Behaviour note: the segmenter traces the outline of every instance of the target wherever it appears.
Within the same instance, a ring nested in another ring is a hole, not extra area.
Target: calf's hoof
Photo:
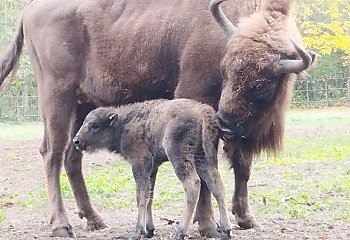
[[[155,235],[154,234],[155,229],[151,229],[146,231],[148,232],[142,236],[146,237],[144,238],[151,238]]]
[[[140,227],[136,227],[136,228],[133,232],[129,237],[129,240],[137,240],[141,239],[141,236],[145,236],[146,235],[146,231]]]
[[[132,233],[129,237],[129,240],[137,240],[141,239],[141,233],[137,232]]]
[[[133,235],[129,237],[129,240],[137,240],[141,239],[141,235],[139,236]]]
[[[62,227],[54,229],[53,228],[52,235],[50,236],[54,237],[67,238],[74,238],[75,236],[74,232],[73,231],[71,226],[66,226],[68,227]]]
[[[92,221],[90,219],[90,221],[88,220],[86,224],[85,229],[87,231],[91,231],[103,229],[108,228],[108,225],[102,220],[100,219],[96,220],[96,219]]]
[[[220,232],[216,229],[212,229],[204,231],[199,231],[199,232],[201,236],[201,237],[210,238],[217,238],[221,237],[221,236]]]
[[[241,218],[236,215],[236,219],[237,223],[241,228],[245,229],[249,229],[253,228],[260,229],[260,225],[257,223],[253,217]]]
[[[182,232],[176,232],[173,238],[173,240],[181,240],[185,239],[186,235],[187,237],[188,235]]]
[[[231,229],[226,229],[224,230],[220,230],[220,239],[223,240],[227,240],[231,239],[231,234],[230,236]]]
[[[218,230],[218,225],[214,220],[213,218],[207,218],[209,219],[199,220],[198,221],[198,230],[201,236],[203,237],[212,238],[216,238],[220,237],[220,233]]]

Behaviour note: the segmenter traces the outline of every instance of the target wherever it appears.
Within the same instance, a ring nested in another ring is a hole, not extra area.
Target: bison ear
[[[109,117],[109,125],[112,126],[113,126],[115,122],[116,122],[118,118],[118,114],[114,113],[115,114],[111,114]]]

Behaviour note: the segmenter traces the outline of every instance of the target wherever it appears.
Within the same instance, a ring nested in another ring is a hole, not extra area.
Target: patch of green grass
[[[321,136],[315,137],[297,137],[292,138],[288,137],[284,138],[284,149],[276,158],[272,157],[265,161],[261,162],[257,161],[257,165],[261,167],[279,164],[281,165],[301,163],[313,161],[324,162],[331,161],[346,160],[350,158],[350,131],[349,133],[335,134],[337,135],[326,137]]]
[[[285,138],[285,148],[281,155],[285,158],[292,158],[299,159],[291,162],[315,161],[344,160],[350,157],[350,133],[346,133],[342,134],[338,134],[334,136],[323,137],[307,138]]]
[[[279,171],[278,184],[272,184],[265,187],[252,189],[250,193],[250,200],[255,210],[265,216],[297,218],[312,220],[320,220],[329,221],[337,219],[340,220],[347,220],[350,216],[350,212],[348,206],[350,206],[350,177],[345,169],[344,173],[335,172],[330,169],[327,171],[322,170],[322,174],[318,176],[317,172],[305,172],[307,168],[306,164],[298,165],[299,172],[294,172],[289,166],[285,166]],[[319,163],[312,164],[316,171]],[[256,173],[258,175],[261,171]],[[310,176],[307,175],[314,174]]]
[[[106,166],[105,168],[88,172],[84,174],[87,187],[89,193],[92,199],[99,207],[108,208],[118,208],[133,207],[136,201],[135,192],[135,188],[136,189],[134,180],[132,176],[131,167],[125,162],[121,162],[114,166]],[[64,198],[73,198],[73,194],[67,176],[64,172],[61,176],[61,188]]]
[[[303,130],[307,130],[313,128],[331,129],[335,127],[340,128],[347,126],[349,126],[350,120],[350,109],[344,108],[332,108],[334,109],[315,110],[301,111],[295,110],[297,111],[291,111],[287,112],[286,121],[286,131]]]
[[[85,177],[87,188],[92,199],[99,207],[106,208],[136,208],[136,185],[132,175],[131,167],[126,161],[121,161],[115,166],[108,166],[102,169],[87,172]],[[177,179],[170,163],[165,163],[159,169],[155,188],[154,201],[153,205],[155,209],[164,209],[169,207],[178,208],[180,203],[183,204],[183,190],[180,181]],[[61,183],[62,190],[64,197],[72,198],[73,196],[66,174],[62,174]]]
[[[0,223],[2,223],[5,219],[5,212],[0,206]]]
[[[18,160],[20,157],[18,153],[11,152],[9,153],[8,154],[7,159],[11,161]]]
[[[31,140],[38,139],[42,138],[43,134],[43,127],[42,123],[32,122],[30,123],[25,123],[18,125],[16,125],[8,123],[0,123],[0,140],[14,141],[27,140]]]
[[[176,211],[180,211],[182,209],[184,201],[184,190],[181,182],[176,176],[174,170],[172,166],[169,162],[165,162],[159,169],[157,179],[155,187],[154,202],[154,209],[172,209]]]

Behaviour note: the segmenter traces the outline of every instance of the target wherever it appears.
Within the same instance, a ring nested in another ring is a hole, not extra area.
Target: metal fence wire
[[[323,78],[311,79],[303,81],[299,80],[295,85],[295,90],[294,88],[293,95],[292,108],[316,108],[329,107],[346,106],[350,107],[350,77],[327,77]]]
[[[329,77],[314,77],[313,79],[301,80],[297,80],[293,93],[293,100],[291,104],[291,108],[316,108],[342,106],[350,107],[350,69],[346,66],[346,73],[342,72],[337,74],[328,72]],[[22,56],[19,70],[11,86],[0,92],[0,122],[40,121],[36,91],[34,78],[31,69],[28,56],[24,53]],[[18,18],[18,13],[23,6],[25,0],[0,0],[0,54],[3,52],[11,38]]]
[[[0,97],[0,122],[20,122],[27,121],[25,122],[37,121],[41,120],[38,108],[37,96],[19,95],[2,94]]]
[[[333,78],[315,79],[301,81],[299,80],[295,86],[291,108],[303,109],[335,107],[350,107],[350,77],[344,77],[342,78]],[[40,121],[38,106],[37,96],[33,95],[17,94],[10,91],[4,91],[0,93],[0,122],[11,122],[34,121]]]

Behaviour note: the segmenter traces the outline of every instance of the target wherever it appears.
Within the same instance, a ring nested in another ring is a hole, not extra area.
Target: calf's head
[[[108,108],[99,108],[90,112],[86,117],[81,127],[76,135],[73,139],[73,143],[76,148],[81,151],[93,152],[99,149],[106,149],[113,152],[117,150],[118,146],[118,142],[117,140],[120,134],[121,130],[120,124],[118,122],[118,115],[112,109]]]
[[[235,27],[224,14],[219,5],[226,0],[213,0],[210,4],[210,10],[216,21],[228,37],[227,50],[221,64],[221,70],[223,78],[223,86],[217,114],[221,129],[226,136],[242,139],[251,138],[259,124],[263,122],[262,118],[270,117],[270,122],[279,120],[279,116],[271,116],[285,107],[290,97],[290,93],[295,76],[308,68],[314,60],[314,54],[306,51],[297,41],[301,43],[301,38],[294,21],[289,17],[291,1],[287,0],[263,0],[260,12],[255,13],[242,21]]]

